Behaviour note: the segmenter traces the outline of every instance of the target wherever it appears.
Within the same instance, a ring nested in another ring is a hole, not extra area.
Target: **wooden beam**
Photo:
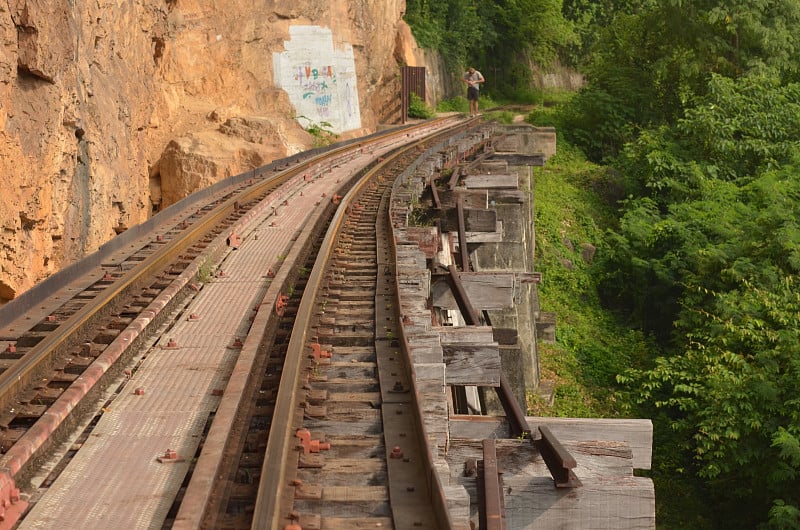
[[[462,179],[464,186],[468,189],[519,189],[519,177],[515,174],[477,174],[467,176]]]
[[[481,209],[467,208],[462,205],[463,214],[459,213],[459,208],[446,210],[442,220],[442,232],[454,232],[458,230],[460,226],[460,215],[463,215],[463,224],[465,232],[495,232],[497,229],[497,211],[490,209]],[[459,200],[463,203],[463,198]]]
[[[528,416],[527,421],[534,429],[539,425],[547,425],[560,440],[568,446],[575,444],[600,440],[627,445],[632,451],[631,463],[635,469],[650,469],[652,460],[653,428],[651,420],[645,419],[579,418],[537,417]],[[484,416],[479,418],[453,417],[450,422],[451,436],[459,438],[485,438],[489,437],[508,438],[508,428],[503,418]]]
[[[501,363],[498,344],[454,344],[442,346],[443,357],[446,365],[445,382],[449,385],[496,387],[501,384]]]
[[[455,191],[439,190],[439,196],[442,208],[456,208],[458,197],[462,195],[464,202],[464,206],[469,209],[487,209],[489,204],[488,200],[489,190],[469,190],[459,189]]]
[[[465,218],[465,213],[463,197],[459,196],[457,204],[457,208],[459,253],[461,260],[461,269],[466,272],[470,271],[470,265],[468,248],[468,244],[466,239]]]
[[[474,307],[479,310],[499,310],[514,307],[515,287],[515,277],[513,273],[481,273],[457,273],[465,292]],[[458,310],[459,306],[450,289],[448,284],[439,278],[435,278],[431,285],[431,298],[433,306],[450,310]]]

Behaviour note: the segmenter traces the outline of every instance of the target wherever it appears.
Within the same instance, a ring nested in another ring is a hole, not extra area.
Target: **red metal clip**
[[[309,344],[312,350],[312,356],[318,361],[323,358],[331,358],[332,355],[331,352],[322,349],[320,343],[317,342]]]
[[[279,316],[283,316],[285,312],[286,307],[288,306],[288,302],[289,298],[287,295],[280,294],[276,301],[276,313]]]
[[[177,454],[177,452],[171,449],[167,449],[161,456],[157,457],[158,462],[163,463],[173,463],[182,462],[186,460]]]
[[[21,500],[19,490],[15,485],[14,480],[4,471],[0,476],[0,526],[11,529],[28,507],[28,503]]]
[[[329,450],[331,446],[330,443],[319,442],[321,440],[312,440],[310,432],[306,429],[298,429],[295,436],[299,438],[305,454],[314,453],[318,453],[322,450]]]

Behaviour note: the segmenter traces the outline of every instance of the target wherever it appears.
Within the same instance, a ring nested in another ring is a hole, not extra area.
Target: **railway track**
[[[419,144],[393,157],[389,156],[365,175],[343,202],[324,241],[315,245],[327,250],[328,258],[315,261],[316,250],[298,253],[307,256],[306,263],[291,268],[302,272],[283,281],[290,287],[281,316],[266,343],[255,337],[265,355],[237,372],[262,374],[256,381],[240,382],[249,398],[234,401],[249,403],[234,426],[210,433],[205,445],[216,448],[201,454],[193,474],[220,477],[214,484],[192,478],[173,523],[173,528],[277,528],[296,520],[304,528],[319,528],[323,521],[326,528],[409,527],[448,528],[447,514],[430,465],[430,456],[423,440],[410,370],[402,355],[398,335],[390,224],[388,206],[393,181],[425,149]],[[317,453],[295,452],[299,446],[319,446],[319,440],[310,438],[325,425],[332,441],[326,464]],[[327,494],[314,506],[303,483]],[[227,415],[239,405],[221,403],[220,407]],[[205,513],[197,512],[195,506],[206,506]],[[239,432],[238,438],[230,438],[228,432]],[[430,507],[421,515],[419,505]],[[387,451],[386,435],[392,440]]]
[[[212,266],[238,246],[240,234],[235,232],[244,219],[268,203],[274,214],[303,183],[366,152],[389,148],[423,132],[403,131],[393,138],[389,136],[368,140],[301,161],[297,165],[257,172],[218,191],[208,204],[180,213],[172,212],[168,222],[127,245],[104,254],[87,275],[77,276],[74,271],[60,284],[48,286],[49,291],[40,301],[28,304],[27,311],[14,315],[6,307],[0,315],[5,348],[0,385],[2,448],[1,462],[5,470],[0,486],[5,504],[23,510],[16,485],[25,484],[36,472],[44,454],[67,437],[66,431],[78,423],[77,416],[91,417],[94,413],[86,403],[97,400],[114,376],[130,377],[125,367],[135,348],[144,345],[149,334],[164,326],[168,315],[203,286],[197,279],[210,279],[225,272]],[[275,336],[281,336],[280,325]]]
[[[258,500],[253,519],[253,527],[277,527],[296,523],[302,528],[451,528],[438,482],[432,479],[427,446],[422,434],[410,367],[400,345],[399,315],[394,283],[394,264],[388,200],[395,179],[419,153],[415,153],[372,171],[372,181],[362,186],[348,206],[348,213],[335,237],[335,249],[328,261],[313,303],[313,314],[295,333],[295,351],[299,348],[307,354],[287,366],[301,377],[292,389],[282,389],[284,399],[300,406],[288,409],[287,424],[273,425],[261,474]],[[283,470],[275,472],[277,461],[282,462]]]
[[[498,219],[481,217],[495,201],[521,205],[504,219],[513,219],[525,205],[523,189],[508,189],[516,175],[505,173],[504,163],[543,163],[542,154],[513,151],[492,161],[501,143],[527,145],[538,132],[509,132],[493,137],[492,127],[477,127],[479,120],[436,121],[279,162],[203,191],[125,233],[98,252],[0,312],[0,528],[261,528],[292,530],[361,528],[434,529],[568,527],[649,528],[653,485],[622,472],[617,457],[649,466],[646,425],[639,426],[644,439],[629,456],[617,447],[629,434],[610,432],[610,443],[594,440],[564,423],[530,425],[504,374],[498,336],[512,346],[510,329],[494,330],[487,308],[518,294],[522,282],[537,281],[536,274],[518,272],[477,278],[507,290],[489,305],[475,290],[466,220],[489,227],[488,241],[498,236]],[[440,225],[412,230],[408,222],[414,213],[424,216],[427,201],[442,213]],[[453,300],[433,299],[434,282],[441,290],[444,275]],[[492,405],[474,400],[490,387],[498,394]],[[629,504],[618,505],[620,487],[633,491]],[[498,190],[471,192],[484,181]]]

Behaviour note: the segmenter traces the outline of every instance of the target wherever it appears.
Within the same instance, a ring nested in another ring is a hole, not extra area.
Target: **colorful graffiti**
[[[313,122],[327,122],[336,133],[361,127],[353,51],[350,45],[334,49],[331,29],[314,26],[292,26],[290,30],[291,40],[285,42],[286,52],[273,55],[276,82],[288,93],[298,115],[302,115]]]
[[[306,63],[297,67],[295,79],[303,89],[302,100],[312,100],[316,108],[317,114],[322,117],[329,118],[330,114],[330,106],[333,100],[330,90],[336,83],[336,79],[333,72],[333,66],[329,65],[321,68],[313,68],[310,63]]]

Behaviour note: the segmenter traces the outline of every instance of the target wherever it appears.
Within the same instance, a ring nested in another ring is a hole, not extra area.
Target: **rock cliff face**
[[[405,0],[278,0],[258,2],[243,0],[140,0],[132,3],[113,0],[9,0],[0,5],[0,217],[0,303],[13,298],[47,276],[97,248],[121,230],[146,220],[152,213],[209,184],[311,146],[315,139],[302,128],[311,122],[324,124],[343,138],[373,131],[379,123],[392,123],[398,92],[398,61],[419,65],[419,55],[401,48],[413,48],[413,40],[401,19]],[[293,101],[299,97],[314,97],[313,115],[300,120]],[[347,103],[338,99],[347,80]],[[299,37],[296,28],[311,28]],[[287,56],[289,44],[297,51]]]

